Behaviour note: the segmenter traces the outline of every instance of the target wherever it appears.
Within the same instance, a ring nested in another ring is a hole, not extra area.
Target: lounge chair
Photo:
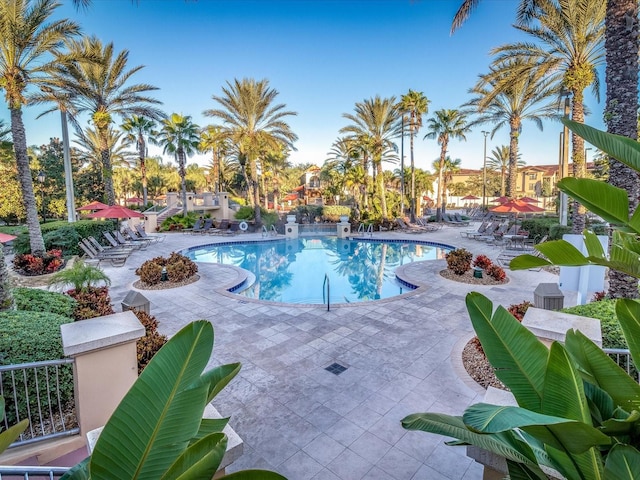
[[[230,224],[228,219],[222,219],[217,227],[213,228],[210,229],[208,233],[216,235],[228,235],[232,233],[229,230]]]
[[[469,221],[465,220],[461,217],[460,213],[455,213],[453,217],[455,221],[459,223],[463,226],[469,226]]]
[[[430,222],[426,219],[418,217],[417,217],[415,222],[419,225],[418,226],[423,228],[427,231],[435,231],[440,229],[443,225],[440,223],[434,222]]]
[[[463,226],[468,226],[469,224],[468,222],[464,221],[457,221],[454,215],[446,213],[442,215],[442,219],[445,224],[458,227]]]
[[[483,232],[471,233],[468,236],[473,238],[475,240],[487,240],[488,236],[492,236],[495,231],[500,227],[500,221],[493,221],[487,225]]]
[[[117,240],[114,235],[109,232],[104,231],[106,232],[102,232],[105,238],[113,248],[121,248],[140,249],[144,249],[149,245],[145,242],[135,242],[129,241],[122,243]]]
[[[151,243],[150,241],[143,239],[139,237],[128,228],[126,226],[124,230],[129,238],[125,238],[123,234],[119,230],[114,230],[112,233],[114,237],[119,243],[124,245],[128,242],[133,242],[138,243],[142,245],[147,246]]]
[[[93,236],[89,236],[84,239],[85,243],[89,242],[96,252],[101,253],[120,253],[129,255],[134,248],[129,246],[119,245],[108,247],[101,245]]]
[[[400,230],[406,233],[410,233],[414,234],[419,233],[423,233],[427,231],[427,230],[421,227],[416,226],[408,224],[404,220],[400,218],[396,218],[396,223],[399,227]]]
[[[510,263],[514,258],[518,256],[526,253],[538,257],[545,257],[537,250],[533,249],[533,245],[531,250],[517,251],[508,249],[502,250],[496,259],[496,263],[505,268],[509,268]],[[548,237],[544,235],[537,244],[542,243],[546,241]],[[531,270],[540,271],[542,268],[536,268],[534,269],[528,269]]]
[[[106,260],[110,261],[113,266],[119,267],[123,266],[126,262],[128,255],[121,253],[117,254],[115,252],[111,254],[106,253],[104,254],[100,254],[91,248],[90,244],[88,245],[82,241],[77,244],[90,259],[98,261],[98,265],[102,261]]]
[[[489,221],[483,221],[476,231],[472,229],[460,232],[461,237],[473,237],[477,235],[483,235],[489,225]]]
[[[147,234],[144,228],[141,224],[136,224],[135,229],[139,236],[144,239],[147,240],[151,241],[160,242],[164,241],[166,237],[165,235],[155,234],[151,235]]]
[[[201,217],[197,219],[196,220],[193,227],[191,228],[184,229],[181,231],[185,234],[189,234],[195,232],[199,232],[202,228],[203,223],[204,225],[204,219]]]

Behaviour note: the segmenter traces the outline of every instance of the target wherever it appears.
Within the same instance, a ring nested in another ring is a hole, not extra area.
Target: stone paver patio
[[[464,448],[445,446],[441,436],[403,430],[399,421],[408,414],[427,410],[460,415],[468,405],[481,400],[484,391],[466,376],[461,364],[460,351],[473,334],[463,301],[467,292],[475,290],[504,305],[533,299],[533,291],[539,282],[556,282],[558,277],[546,272],[508,272],[511,282],[498,286],[472,286],[446,280],[437,273],[445,267],[445,260],[413,263],[403,269],[406,277],[424,286],[411,295],[373,302],[335,306],[328,313],[325,306],[302,306],[259,302],[228,293],[224,288],[236,283],[243,272],[233,267],[199,263],[201,280],[181,288],[142,292],[151,302],[151,313],[158,318],[161,332],[170,335],[192,320],[207,319],[213,323],[216,337],[212,365],[242,361],[242,371],[214,400],[215,407],[224,415],[231,416],[230,424],[244,440],[244,454],[232,469],[263,468],[274,470],[293,480],[340,480],[379,479],[411,480],[482,479],[482,467],[466,457]],[[103,266],[112,280],[111,297],[116,309],[137,278],[134,271],[145,259],[196,245],[230,240],[222,237],[177,234],[169,234],[165,241],[133,254],[122,268]],[[393,232],[373,235],[378,237],[433,241],[469,249],[475,255],[483,253],[494,259],[502,248],[460,237],[460,228],[446,227],[439,231],[416,235]],[[338,376],[324,369],[334,361],[349,368]],[[251,233],[233,237],[238,241],[255,236]]]

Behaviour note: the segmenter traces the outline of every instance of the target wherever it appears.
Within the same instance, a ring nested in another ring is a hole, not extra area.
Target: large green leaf
[[[29,423],[29,419],[23,419],[23,420],[0,433],[0,453],[7,449],[13,442],[17,440],[21,433],[28,427]]]
[[[631,354],[633,361],[636,366],[640,366],[640,302],[629,299],[619,299],[616,303],[615,312]]]
[[[602,259],[606,259],[606,254],[602,245],[597,235],[590,231],[586,230],[583,231],[584,243],[589,257],[599,258]]]
[[[510,460],[507,460],[507,465],[509,477],[510,480],[548,480],[548,477],[543,472],[534,470],[523,464],[514,462]]]
[[[176,480],[181,479],[188,480],[210,480],[218,469],[226,450],[227,442],[227,436],[221,433],[214,433],[199,440],[184,451],[171,466],[162,477],[161,480]]]
[[[125,478],[130,479],[143,478],[158,479],[184,450],[199,428],[209,389],[208,384],[198,381],[209,360],[213,345],[213,328],[208,321],[196,321],[181,329],[154,357],[128,392],[107,423],[96,444],[90,463],[91,477],[96,480],[100,479]]]
[[[573,453],[582,453],[594,446],[610,444],[610,438],[592,426],[581,422],[566,418],[541,414],[523,408],[510,406],[499,406],[480,403],[471,406],[464,412],[463,421],[469,428],[484,433],[500,433],[516,429],[521,429],[529,433],[542,442],[555,448]]]
[[[626,418],[622,419],[612,418],[603,422],[601,429],[602,432],[610,436],[630,435],[631,434],[640,431],[640,412],[633,410]]]
[[[627,445],[617,445],[612,448],[607,457],[604,471],[606,480],[637,480],[640,470],[640,452],[631,446]]]
[[[274,472],[261,470],[246,470],[244,471],[234,472],[234,473],[220,477],[220,480],[284,480],[288,480],[283,476]]]
[[[59,480],[90,480],[89,467],[89,462],[92,457],[87,457],[79,463],[74,466],[67,471]]]
[[[621,225],[627,225],[629,222],[629,204],[627,194],[624,189],[618,188],[600,180],[580,178],[567,177],[558,182],[558,188],[583,205],[592,212],[598,215],[608,222]]]
[[[228,423],[229,417],[224,418],[217,418],[213,419],[203,418],[197,433],[191,440],[190,443],[192,444],[204,437],[213,433],[218,433],[222,432]]]
[[[211,402],[220,391],[238,374],[241,368],[241,363],[235,363],[233,364],[222,365],[209,370],[205,375],[210,383],[210,388],[208,394],[207,403]]]
[[[466,304],[474,329],[480,340],[488,359],[495,371],[496,376],[512,391],[519,405],[533,411],[540,411],[546,366],[549,353],[547,348],[526,328],[502,307],[498,307],[492,317],[493,305],[491,301],[479,293],[471,292],[466,296]]]
[[[619,406],[628,411],[640,409],[640,385],[636,382],[596,345],[579,331],[569,330],[566,335],[565,342],[565,347],[579,367],[586,372],[592,382],[613,398],[614,405]]]
[[[640,172],[640,143],[630,138],[605,132],[581,123],[566,119],[560,120],[572,131],[600,150],[617,159],[621,162]]]
[[[599,387],[593,384],[593,381],[583,381],[583,384],[585,395],[589,403],[591,415],[594,425],[597,426],[607,419],[611,418],[613,414],[614,408],[613,400],[609,394]]]
[[[511,260],[509,267],[512,270],[521,270],[525,269],[538,268],[552,265],[552,263],[545,259],[540,257],[528,254],[524,254],[516,257]]]
[[[574,245],[565,240],[556,240],[542,243],[535,246],[535,248],[543,254],[549,261],[555,265],[570,266],[578,266],[587,265],[590,263],[587,257],[580,252]]]
[[[418,430],[456,438],[464,442],[492,452],[506,458],[526,465],[534,469],[538,468],[535,456],[529,445],[516,440],[511,432],[505,432],[497,434],[482,434],[469,430],[460,417],[436,413],[419,413],[410,415],[401,420],[403,428],[410,430]]]

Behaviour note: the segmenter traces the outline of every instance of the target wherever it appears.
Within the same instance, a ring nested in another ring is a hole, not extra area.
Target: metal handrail
[[[69,467],[34,466],[0,466],[0,480],[3,478],[3,475],[7,475],[13,478],[18,475],[23,477],[24,479],[37,478],[43,478],[52,479],[61,478],[69,469]]]
[[[268,231],[266,226],[264,225],[262,225],[262,237],[267,237],[268,235]]]
[[[640,383],[640,373],[633,363],[629,349],[608,348],[604,348],[603,351],[609,355],[613,360],[633,378],[635,375],[635,380]]]
[[[327,306],[327,311],[330,311],[330,281],[327,273],[325,275],[323,283],[323,303],[325,303],[325,299],[326,300]],[[325,297],[325,289],[326,291],[326,298]]]

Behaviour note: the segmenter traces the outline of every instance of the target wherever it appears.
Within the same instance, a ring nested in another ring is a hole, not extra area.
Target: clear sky
[[[98,36],[104,42],[113,42],[116,50],[129,49],[129,66],[146,65],[131,79],[160,87],[155,93],[166,112],[190,115],[201,126],[213,123],[202,111],[217,106],[210,97],[221,94],[221,87],[235,78],[266,78],[279,93],[277,100],[299,114],[288,121],[299,138],[291,158],[293,162],[323,163],[341,128],[348,123],[341,114],[352,112],[356,102],[378,95],[398,98],[410,89],[422,91],[431,101],[426,119],[437,109],[458,108],[470,98],[468,91],[488,68],[491,48],[524,38],[511,26],[515,17],[516,0],[483,0],[463,27],[453,35],[449,35],[451,20],[462,0],[150,0],[93,0],[93,6],[86,11],[75,11],[69,0],[64,0],[57,16],[72,18],[82,26],[84,33]],[[522,158],[528,164],[551,164],[558,162],[559,123],[546,123],[541,133],[533,123],[524,122],[520,145]],[[461,159],[463,168],[481,168],[483,153],[483,137],[480,131],[491,129],[485,125],[468,134],[466,142],[452,141],[449,146],[449,156]],[[36,106],[24,110],[29,145],[47,143],[51,136],[60,136],[59,116],[55,113],[37,121],[34,117],[44,109]],[[416,138],[415,159],[417,167],[428,169],[440,153],[436,140],[422,140],[424,131]],[[599,105],[588,91],[586,102],[592,113],[587,122],[601,129],[605,79],[601,74],[602,100]],[[503,129],[487,141],[487,154],[498,145],[508,145],[508,130]],[[2,102],[0,118],[10,120],[6,105]],[[203,165],[209,161],[202,155],[190,159]],[[408,162],[408,139],[405,139],[405,154]],[[150,154],[160,153],[159,149],[150,149]]]

